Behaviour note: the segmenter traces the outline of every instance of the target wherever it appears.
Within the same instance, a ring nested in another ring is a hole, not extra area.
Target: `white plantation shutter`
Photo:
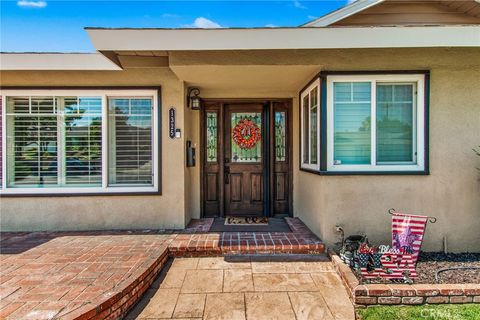
[[[149,186],[153,185],[153,154],[152,117],[153,111],[151,98],[109,98],[109,117],[108,121],[109,125],[109,185],[118,186],[141,185],[145,185]]]
[[[53,97],[9,97],[7,100],[7,150],[8,178],[7,182],[8,186],[29,186],[36,187],[57,185],[58,181],[57,137],[57,117]]]
[[[7,141],[8,187],[31,187],[101,185],[101,98],[95,97],[90,98],[74,97],[7,97]]]
[[[102,110],[101,99],[95,98],[81,98],[74,97],[70,98],[63,98],[65,114],[64,120],[65,126],[65,184],[70,185],[74,184],[83,185],[96,185],[101,186],[102,170],[102,163],[101,159],[102,151],[102,133],[101,129],[102,119]]]

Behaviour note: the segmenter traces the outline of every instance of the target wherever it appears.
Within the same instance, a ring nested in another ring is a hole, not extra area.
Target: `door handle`
[[[230,167],[229,166],[230,160],[229,158],[225,158],[224,161],[224,180],[225,184],[229,184]]]
[[[228,165],[225,165],[224,168],[224,180],[225,184],[229,184],[230,168]]]

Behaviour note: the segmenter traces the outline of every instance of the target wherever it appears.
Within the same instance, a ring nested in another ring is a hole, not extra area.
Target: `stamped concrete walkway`
[[[127,315],[127,319],[224,319],[228,320],[243,319],[303,319],[328,320],[333,319],[354,320],[354,310],[340,279],[334,271],[330,261],[293,262],[276,262],[279,258],[250,258],[229,262],[227,257],[209,257],[207,258],[175,258],[170,268],[166,267],[160,276],[133,310]]]

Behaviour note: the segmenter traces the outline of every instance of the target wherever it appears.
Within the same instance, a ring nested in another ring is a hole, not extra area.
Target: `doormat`
[[[225,220],[225,225],[268,225],[268,218],[266,217],[237,217],[227,216]]]

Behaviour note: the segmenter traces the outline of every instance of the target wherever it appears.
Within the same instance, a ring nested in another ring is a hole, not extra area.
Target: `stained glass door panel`
[[[217,162],[217,152],[218,148],[217,144],[218,138],[218,112],[207,112],[206,115],[206,162]]]
[[[233,112],[231,114],[231,126],[232,130],[231,135],[231,148],[232,162],[253,163],[258,163],[262,162],[262,142],[261,136],[262,134],[261,113]]]
[[[275,161],[282,162],[286,160],[286,111],[275,111],[274,120],[275,146],[274,144],[275,156]]]

